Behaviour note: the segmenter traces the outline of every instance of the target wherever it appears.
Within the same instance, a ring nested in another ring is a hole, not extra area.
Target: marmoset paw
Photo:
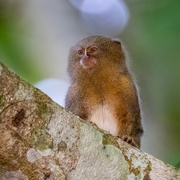
[[[137,147],[138,149],[138,145],[137,145],[132,137],[125,135],[122,137],[122,140],[133,146]]]

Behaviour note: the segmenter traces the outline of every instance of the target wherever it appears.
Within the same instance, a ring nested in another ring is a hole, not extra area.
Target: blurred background
[[[120,38],[123,42],[128,52],[129,57],[131,61],[131,67],[136,77],[140,90],[144,114],[144,124],[145,132],[142,145],[142,150],[170,164],[180,168],[180,1],[178,0],[112,0],[50,0],[0,0],[0,61],[13,70],[26,80],[35,85],[51,96],[57,102],[63,106],[63,101],[68,85],[68,79],[66,71],[67,63],[67,59],[69,48],[79,40],[89,35],[96,34],[109,36],[115,38]]]

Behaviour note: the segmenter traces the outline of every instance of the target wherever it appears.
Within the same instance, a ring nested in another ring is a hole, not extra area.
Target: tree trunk
[[[180,179],[180,172],[173,167],[133,147],[117,138],[105,133],[90,122],[84,121],[70,113],[66,112],[63,108],[54,102],[46,95],[38,89],[33,87],[0,63],[0,179],[5,180],[93,180],[131,180],[138,179],[147,180],[171,180]]]

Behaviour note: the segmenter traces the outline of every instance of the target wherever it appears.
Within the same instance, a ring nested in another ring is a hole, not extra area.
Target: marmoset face
[[[123,71],[126,67],[124,59],[124,55],[122,51],[121,44],[120,42],[111,39],[111,38],[100,36],[90,36],[81,40],[73,46],[71,48],[69,54],[68,72],[71,77],[76,78],[77,76],[81,76],[81,73],[87,73],[92,75],[93,72],[98,72],[106,69],[112,68],[112,66],[115,66],[121,70],[119,71]]]
[[[86,48],[82,47],[81,46],[77,52],[80,59],[80,64],[83,68],[88,69],[90,69],[94,67],[97,62],[97,57],[100,51],[100,50],[97,46],[93,46],[93,45]]]

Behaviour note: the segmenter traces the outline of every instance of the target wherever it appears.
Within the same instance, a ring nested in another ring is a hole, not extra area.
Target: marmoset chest
[[[101,104],[99,104],[91,108],[90,116],[88,120],[94,123],[100,128],[106,131],[115,136],[119,135],[118,134],[117,123],[117,119],[115,118],[115,114],[112,107],[105,103]]]

